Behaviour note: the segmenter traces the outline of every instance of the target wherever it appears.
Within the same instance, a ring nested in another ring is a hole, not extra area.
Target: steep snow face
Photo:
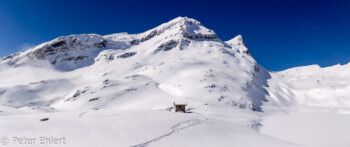
[[[37,66],[42,66],[43,61],[53,65],[57,69],[63,71],[70,71],[72,70],[94,64],[94,58],[102,51],[107,48],[121,49],[125,49],[131,46],[127,39],[125,39],[127,34],[115,34],[113,38],[108,36],[105,38],[96,34],[83,34],[81,35],[77,35],[63,36],[30,49],[28,51],[16,53],[12,55],[2,58],[1,64],[5,64],[16,67],[26,65],[31,65],[40,64]],[[127,38],[133,38],[131,36]]]
[[[26,77],[34,80],[24,80],[27,82],[18,82],[18,78],[11,77],[12,71],[0,72],[1,77],[9,77],[1,80],[17,83],[10,86],[3,85],[4,94],[0,95],[3,104],[17,108],[33,106],[42,107],[48,107],[58,110],[68,110],[105,109],[115,107],[129,109],[163,109],[171,110],[173,102],[186,102],[192,111],[204,106],[222,107],[220,106],[236,107],[260,111],[260,107],[265,100],[267,92],[264,87],[269,76],[268,72],[257,64],[253,57],[242,50],[247,50],[240,36],[232,40],[230,45],[221,41],[213,31],[206,28],[198,21],[184,17],[180,17],[141,34],[132,35],[125,33],[112,34],[104,36],[94,35],[76,35],[61,37],[14,56],[4,58],[2,62],[16,66],[15,71],[26,70],[27,74],[35,77]],[[38,60],[50,62],[55,68],[46,70],[47,74],[39,78],[35,76],[35,70],[20,66],[24,61],[29,65]],[[60,83],[67,86],[56,91],[55,87]],[[26,100],[22,99],[22,95],[30,95]],[[39,83],[34,86],[29,83]],[[63,70],[72,72],[59,72]],[[51,75],[61,75],[57,77]]]
[[[350,94],[350,77],[348,76],[350,73],[350,63],[345,65],[337,65],[329,67],[322,68],[316,65],[301,67],[292,68],[287,70],[271,74],[272,78],[268,82],[269,87],[268,89],[270,96],[268,96],[269,102],[275,106],[294,106],[296,105],[309,106],[321,108],[333,109],[344,110],[350,108],[350,102],[349,98]]]

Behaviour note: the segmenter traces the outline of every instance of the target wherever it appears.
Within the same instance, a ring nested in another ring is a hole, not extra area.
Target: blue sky
[[[190,1],[186,0],[158,1],[143,1],[139,0],[125,1],[100,0],[96,1],[52,0],[0,0],[0,56],[4,56],[53,39],[64,35],[86,33],[95,33],[103,35],[120,32],[139,33],[153,28],[178,16],[186,16],[198,20],[208,28],[214,30],[222,40],[229,40],[237,35],[242,34],[246,44],[259,64],[273,71],[278,71],[297,66],[316,64],[324,67],[340,63],[344,64],[350,62],[350,0],[344,0],[239,0],[225,1],[215,0],[211,1],[201,0]]]

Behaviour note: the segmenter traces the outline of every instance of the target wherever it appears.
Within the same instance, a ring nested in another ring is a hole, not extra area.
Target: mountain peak
[[[244,44],[242,35],[238,35],[232,39],[228,41],[225,42],[234,49],[236,49],[243,53],[248,53],[249,55],[249,51],[245,44]]]
[[[190,39],[216,39],[218,38],[216,34],[213,30],[208,29],[202,25],[199,21],[186,17],[178,17],[166,23],[164,23],[155,28],[140,34],[139,37],[141,42],[143,42],[151,39],[156,36],[163,35],[161,34],[166,34],[166,36],[177,36],[184,37]]]
[[[173,23],[181,23],[189,25],[195,24],[198,25],[202,25],[200,22],[194,19],[186,17],[182,17],[180,16],[172,20],[167,23],[164,24]]]
[[[237,35],[237,36],[228,41],[225,42],[228,44],[234,44],[243,43],[243,39],[242,35]]]

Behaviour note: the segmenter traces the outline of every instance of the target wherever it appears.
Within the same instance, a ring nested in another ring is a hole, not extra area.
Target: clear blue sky
[[[254,58],[263,66],[274,71],[278,71],[297,66],[316,64],[323,66],[328,66],[340,63],[344,64],[350,62],[350,0],[273,0],[244,0],[222,1],[218,0],[208,1],[204,0],[190,1],[186,0],[156,1],[137,0],[111,1],[100,0],[96,1],[52,0],[0,0],[0,56],[4,56],[53,39],[59,36],[84,33],[95,33],[103,35],[120,32],[138,33],[143,32],[178,16],[185,16],[199,20],[208,28],[214,30],[222,40],[228,40],[241,33]]]

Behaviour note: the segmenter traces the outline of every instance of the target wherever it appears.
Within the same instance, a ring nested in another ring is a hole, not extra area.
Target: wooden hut
[[[186,108],[187,104],[176,104],[174,101],[175,112],[181,112],[186,113]]]

